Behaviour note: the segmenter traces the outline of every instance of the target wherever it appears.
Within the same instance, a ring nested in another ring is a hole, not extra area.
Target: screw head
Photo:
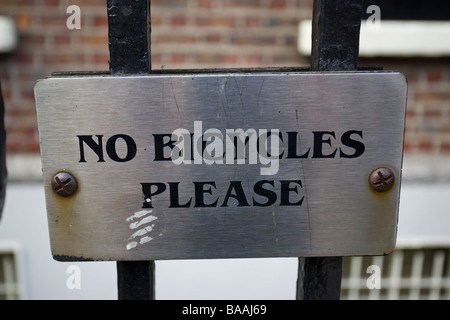
[[[51,181],[51,185],[54,192],[63,197],[67,197],[71,196],[77,191],[78,185],[77,181],[74,176],[69,173],[65,172],[60,172],[53,176],[52,180]]]
[[[388,168],[383,167],[375,169],[370,175],[369,178],[369,183],[373,190],[380,193],[389,191],[393,186],[395,182],[395,177],[393,171]]]

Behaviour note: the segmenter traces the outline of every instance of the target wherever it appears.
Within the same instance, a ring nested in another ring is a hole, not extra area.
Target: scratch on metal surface
[[[248,121],[247,114],[245,108],[245,107],[242,96],[243,94],[236,79],[236,77],[233,77],[233,79],[236,85],[236,87],[238,91],[241,107],[245,121],[246,125],[248,125]]]
[[[258,96],[257,106],[261,113],[260,103],[262,92],[265,80],[265,78],[263,78],[261,84],[261,85]]]
[[[301,166],[302,175],[303,179],[302,178],[303,183],[303,187],[305,191],[306,207],[307,214],[307,218],[309,237],[309,248],[311,251],[312,245],[311,224],[309,203],[308,192],[308,190],[306,180],[305,170],[303,162],[299,162],[299,166]],[[296,119],[299,132],[300,132],[301,128],[298,113],[298,109],[296,109],[295,112]],[[301,151],[302,149],[301,138],[299,138],[299,147]]]
[[[273,223],[275,229],[276,227],[276,220],[274,208],[272,205],[272,209]]]
[[[275,233],[276,234],[277,234],[277,226],[275,213],[274,208],[274,206],[272,206],[272,212],[273,222]],[[276,236],[275,239],[277,247],[278,245],[278,237]]]
[[[180,119],[181,120],[182,120],[182,116],[180,110],[176,97],[174,90],[172,79],[170,82],[172,94],[174,99],[175,104],[177,108]]]
[[[226,118],[227,123],[227,127],[229,124],[229,118],[225,105],[223,97],[222,88],[221,89],[220,79],[221,78],[217,77],[218,91],[221,104],[223,110]],[[226,88],[224,84],[223,86],[225,88]],[[227,101],[227,105],[228,105],[228,101],[226,100]],[[228,81],[228,79],[225,80]],[[226,96],[225,97],[226,99]]]
[[[165,86],[165,78],[163,78],[162,81],[162,108],[164,114],[165,102],[164,88]]]

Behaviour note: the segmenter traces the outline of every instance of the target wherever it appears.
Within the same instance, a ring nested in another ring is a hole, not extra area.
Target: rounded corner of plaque
[[[393,253],[396,248],[396,241],[392,241],[394,242],[392,243],[388,246],[383,251],[382,255],[385,256],[387,256]]]
[[[408,81],[407,77],[404,73],[400,72],[397,72],[397,76],[405,87],[409,86],[408,85]]]
[[[39,89],[40,86],[42,86],[46,79],[37,79],[34,85],[34,89],[36,90]]]

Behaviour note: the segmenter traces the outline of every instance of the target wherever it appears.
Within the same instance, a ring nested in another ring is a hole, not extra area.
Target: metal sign
[[[392,251],[395,246],[401,172],[407,85],[404,76],[394,72],[290,73],[272,72],[249,74],[235,72],[227,74],[112,76],[107,75],[54,77],[39,81],[35,89],[52,255],[58,260],[138,260],[264,257],[379,255]]]

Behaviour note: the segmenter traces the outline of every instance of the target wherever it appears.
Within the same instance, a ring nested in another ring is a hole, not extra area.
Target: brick
[[[14,56],[14,62],[20,64],[32,64],[34,60],[34,57],[32,53],[19,53],[15,55]]]
[[[262,25],[261,17],[257,16],[249,16],[251,17],[246,17],[245,24],[247,28],[254,28],[261,27]]]
[[[262,65],[263,61],[263,59],[262,55],[256,54],[252,54],[247,57],[247,62],[250,66],[254,67],[258,67]]]
[[[261,0],[225,0],[223,1],[223,5],[224,7],[233,8],[257,8],[261,6],[262,2]]]
[[[185,63],[186,61],[186,56],[183,54],[172,54],[171,57],[170,61],[172,64],[176,64]]]
[[[213,8],[214,4],[213,3],[214,1],[212,0],[198,0],[197,3],[197,7],[201,9],[209,9]],[[215,1],[216,3],[217,1],[217,0]]]
[[[152,3],[152,10],[155,8],[161,7],[167,9],[180,8],[184,8],[189,4],[187,3],[191,1],[181,0],[152,0],[151,5]]]
[[[236,26],[236,21],[235,17],[224,17],[212,16],[210,17],[197,17],[195,22],[197,26],[202,27],[222,27],[231,28]]]
[[[33,87],[28,87],[23,90],[21,95],[21,99],[25,101],[27,100],[29,101],[33,101],[34,103],[34,94]]]
[[[218,63],[219,59],[212,54],[196,54],[195,57],[196,62],[202,64],[206,63],[210,64],[214,63]]]
[[[276,44],[277,40],[275,36],[273,35],[258,34],[254,34],[250,35],[251,34],[238,33],[240,34],[235,34],[231,36],[231,43],[237,45],[259,45],[272,46]]]
[[[215,43],[217,44],[221,42],[222,40],[222,36],[219,34],[209,34],[205,36],[205,42],[210,43]]]
[[[418,150],[419,152],[423,152],[428,153],[432,151],[433,145],[431,141],[420,141],[418,144]]]
[[[236,64],[238,61],[239,60],[239,56],[236,54],[226,54],[222,56],[220,61],[221,63],[230,64]]]
[[[175,27],[185,26],[187,24],[187,20],[185,16],[174,16],[171,21],[171,25]]]
[[[54,43],[59,46],[66,46],[70,44],[72,39],[72,37],[70,35],[66,34],[64,35],[58,35],[54,37]]]
[[[107,34],[102,34],[98,35],[94,34],[87,35],[89,34],[85,34],[80,37],[80,42],[82,45],[91,46],[102,46],[106,48],[108,47],[108,38]]]
[[[4,100],[10,100],[12,95],[11,90],[7,89],[6,89],[2,86],[1,90],[2,92],[2,96]]]
[[[429,118],[439,118],[443,116],[443,110],[440,109],[442,108],[425,108],[424,112],[423,113],[424,117]]]
[[[195,55],[195,59],[197,63],[205,65],[209,65],[211,67],[216,67],[220,68],[229,67],[232,65],[237,64],[239,60],[239,56],[236,54],[227,54],[229,53],[224,54],[220,53],[221,54],[214,54],[208,53],[204,54],[200,53]]]
[[[54,30],[67,30],[67,17],[57,16],[47,16],[49,15],[38,18],[37,24],[38,24],[43,27],[49,27],[53,29]]]
[[[414,99],[418,100],[427,101],[435,101],[439,100],[444,101],[449,101],[450,99],[450,92],[447,91],[443,92],[422,91],[421,91],[415,93],[414,98]]]
[[[427,73],[427,82],[432,83],[440,82],[442,80],[442,76],[441,72],[437,71],[431,71]]]
[[[405,141],[404,144],[403,148],[403,152],[407,154],[407,153],[411,153],[413,149],[413,145],[412,145],[411,141]]]
[[[286,7],[286,0],[271,0],[270,3],[270,8],[273,9],[285,9]]]
[[[297,48],[297,35],[286,35],[284,38],[284,43],[287,47],[296,48]]]
[[[16,7],[21,6],[19,7],[27,6],[31,6],[35,4],[36,0],[0,0],[0,4],[2,7],[13,6],[11,7]],[[14,5],[11,4],[14,3]]]
[[[109,54],[95,54],[94,58],[94,62],[96,65],[103,66],[104,64],[105,68],[105,69],[109,69],[109,62],[110,58]]]
[[[94,17],[94,25],[95,27],[106,28],[108,27],[108,20],[107,16],[98,16]],[[153,25],[153,21],[152,19],[152,23]]]
[[[441,142],[440,148],[440,152],[441,154],[450,155],[450,142],[443,142],[442,144]]]
[[[20,46],[23,48],[24,47],[32,49],[36,49],[36,47],[40,47],[44,45],[47,38],[43,35],[37,34],[21,34],[19,37]]]
[[[157,53],[152,53],[151,62],[152,60],[152,68],[154,68],[156,66],[161,65],[163,60],[162,59],[162,55]]]
[[[43,61],[45,64],[52,65],[58,65],[64,64],[62,65],[75,64],[82,64],[86,61],[83,55],[75,54],[62,54],[56,53],[54,54],[47,54],[43,57]]]
[[[194,35],[172,32],[174,33],[166,34],[161,34],[153,36],[152,37],[152,44],[173,44],[184,45],[194,43],[196,39]],[[156,47],[155,50],[157,49]]]
[[[31,26],[32,22],[32,18],[30,14],[24,13],[20,13],[15,17],[15,21],[17,29],[20,30],[25,30],[29,28]]]
[[[62,1],[58,0],[43,0],[43,3],[45,7],[58,7],[60,6],[60,2]]]

